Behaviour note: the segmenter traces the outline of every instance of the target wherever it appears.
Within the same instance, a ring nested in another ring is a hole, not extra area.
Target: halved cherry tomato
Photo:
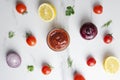
[[[35,46],[37,41],[35,37],[32,35],[28,35],[26,39],[27,44],[30,46]]]
[[[87,61],[87,65],[90,66],[94,66],[96,64],[96,60],[92,57],[89,57]]]
[[[44,75],[47,75],[51,73],[51,67],[49,65],[45,65],[41,68],[43,69],[41,70]]]
[[[77,72],[74,76],[74,80],[85,80],[84,76],[78,73]]]
[[[102,5],[98,4],[100,5],[95,5],[93,9],[94,13],[98,14],[102,14],[103,10],[103,9]]]
[[[19,3],[16,5],[16,9],[18,13],[22,14],[27,13],[27,8],[23,3]]]
[[[111,43],[113,39],[113,36],[110,34],[106,34],[104,37],[104,42],[107,44]]]

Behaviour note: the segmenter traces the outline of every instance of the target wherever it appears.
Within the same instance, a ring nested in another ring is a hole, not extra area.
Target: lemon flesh
[[[105,59],[104,66],[105,71],[113,74],[117,72],[119,69],[120,65],[119,60],[115,57],[111,56],[109,57],[108,57]]]
[[[43,20],[47,22],[49,22],[53,20],[56,16],[56,10],[54,6],[48,3],[44,3],[40,5],[38,11],[39,15],[41,18]]]

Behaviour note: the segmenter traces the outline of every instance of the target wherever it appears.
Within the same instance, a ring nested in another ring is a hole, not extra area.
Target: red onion
[[[87,23],[84,23],[80,29],[80,33],[83,38],[87,40],[91,40],[95,38],[98,32],[97,28],[94,24],[90,22],[85,22]]]
[[[21,62],[21,57],[15,52],[8,52],[7,56],[6,57],[6,61],[9,67],[16,68],[20,66]]]

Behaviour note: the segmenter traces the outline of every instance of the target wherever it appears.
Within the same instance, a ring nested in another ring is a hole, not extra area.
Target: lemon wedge
[[[103,65],[106,72],[112,73],[112,74],[116,73],[119,69],[120,65],[119,61],[116,57],[110,56],[106,58]]]
[[[38,9],[39,16],[40,16],[43,21],[48,22],[52,21],[56,16],[56,11],[55,7],[51,4],[47,3],[44,3],[40,5]]]

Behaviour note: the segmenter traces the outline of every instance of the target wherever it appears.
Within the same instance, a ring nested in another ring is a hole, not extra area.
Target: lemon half
[[[109,57],[107,57],[104,62],[103,66],[104,66],[105,71],[113,74],[117,72],[119,70],[120,64],[119,60],[115,57],[111,56]]]
[[[48,22],[52,21],[56,16],[56,11],[55,7],[51,4],[47,3],[44,3],[40,5],[38,9],[39,16],[40,16],[43,21]]]

